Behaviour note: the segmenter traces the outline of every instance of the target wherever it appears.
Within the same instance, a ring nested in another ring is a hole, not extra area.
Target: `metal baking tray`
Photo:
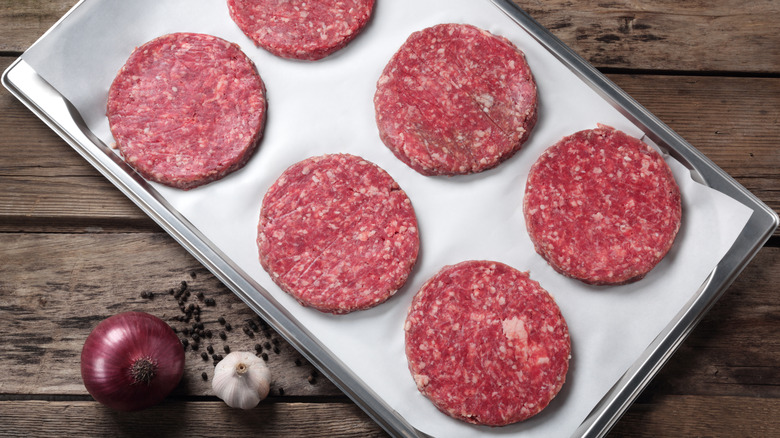
[[[395,436],[421,437],[427,435],[418,430],[383,400],[334,354],[318,342],[309,330],[256,281],[249,276],[149,184],[141,178],[89,129],[76,108],[23,59],[18,59],[3,73],[2,82],[6,88],[159,225],[344,392],[387,432]],[[490,0],[499,8],[605,100],[642,130],[653,142],[688,168],[695,180],[720,192],[750,208],[753,213],[736,241],[699,289],[592,410],[572,436],[597,437],[605,435],[672,355],[702,317],[720,297],[773,233],[780,221],[773,211],[565,45],[510,0]],[[58,27],[87,0],[82,0],[51,29]]]

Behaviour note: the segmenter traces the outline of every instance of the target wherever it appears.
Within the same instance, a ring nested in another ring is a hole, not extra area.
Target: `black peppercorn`
[[[278,390],[279,395],[282,396],[284,395],[284,389],[280,387]]]
[[[208,380],[208,376],[206,372],[202,372],[201,376],[204,381],[207,381]]]
[[[221,315],[218,319],[218,321],[221,325],[225,325],[226,321],[224,317],[222,316]]]
[[[301,366],[302,365],[302,361],[300,359],[296,359],[295,361],[295,365],[297,366]]]
[[[232,327],[230,323],[227,323],[225,324],[225,328],[227,331],[231,331],[232,329]]]
[[[220,331],[219,336],[222,340],[226,340],[226,335],[224,331]]]
[[[230,347],[227,345],[226,344],[223,348],[225,353],[228,354],[230,353]]]
[[[259,344],[255,344],[254,348],[255,348],[256,351],[260,351],[262,350],[262,346]]]
[[[280,352],[280,351],[279,347],[274,347],[273,349],[274,353],[279,354]]]
[[[201,354],[201,358],[205,361],[208,360],[209,356],[206,352],[202,352]]]
[[[207,350],[209,354],[213,354],[214,352],[213,346],[211,345],[210,344],[207,348]]]
[[[268,357],[267,353],[263,352],[261,356],[264,361],[268,361]]]

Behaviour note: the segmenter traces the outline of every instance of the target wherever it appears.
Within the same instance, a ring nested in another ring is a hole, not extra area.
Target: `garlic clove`
[[[212,382],[212,388],[216,396],[223,400],[230,407],[245,409],[252,409],[263,399],[267,396],[270,390],[271,376],[270,371],[264,361],[250,352],[232,352],[216,365]]]

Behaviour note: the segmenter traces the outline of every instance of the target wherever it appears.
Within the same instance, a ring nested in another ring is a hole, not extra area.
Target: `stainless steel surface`
[[[374,420],[389,433],[396,436],[424,436],[384,402],[332,353],[326,349],[265,290],[242,271],[117,156],[88,130],[75,108],[24,61],[18,60],[7,69],[2,78],[3,85],[197,259],[352,399]],[[706,312],[718,299],[754,256],[780,223],[776,214],[749,192],[555,37],[509,0],[491,0],[503,11],[623,114],[641,127],[649,138],[688,167],[696,179],[750,207],[754,212],[739,238],[699,290],[593,410],[576,432],[574,436],[593,437],[605,435],[656,374]]]

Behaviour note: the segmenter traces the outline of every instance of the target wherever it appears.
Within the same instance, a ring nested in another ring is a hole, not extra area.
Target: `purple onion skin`
[[[88,392],[99,402],[117,411],[138,411],[152,406],[162,401],[178,384],[183,374],[185,358],[184,350],[177,336],[168,324],[155,316],[141,312],[125,312],[110,317],[99,323],[86,339],[81,356],[81,372],[83,381]],[[132,371],[133,364],[141,358],[150,358],[155,365],[155,373],[148,383],[135,381]]]

